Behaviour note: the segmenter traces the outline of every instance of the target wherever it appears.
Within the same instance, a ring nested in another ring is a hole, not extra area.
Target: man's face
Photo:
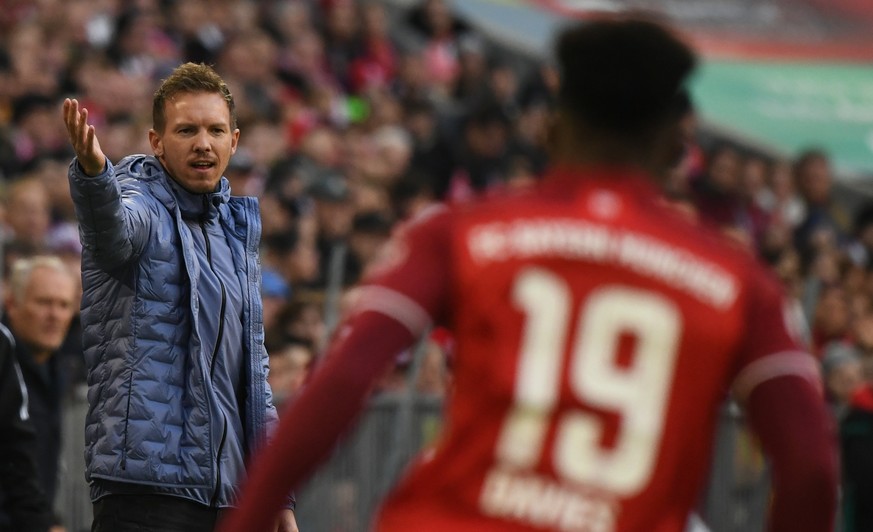
[[[71,275],[49,267],[36,267],[32,273],[19,301],[13,293],[8,302],[8,314],[12,330],[16,337],[36,350],[54,351],[60,347],[64,340],[74,313],[74,306],[76,285]]]
[[[239,135],[239,129],[231,129],[229,108],[222,96],[217,93],[198,92],[194,93],[179,93],[165,103],[165,125],[163,131],[150,130],[149,137],[152,149],[173,179],[190,193],[209,193],[215,190],[237,146]]]

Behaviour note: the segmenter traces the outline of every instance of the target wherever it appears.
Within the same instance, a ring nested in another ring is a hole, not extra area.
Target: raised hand
[[[75,99],[67,99],[63,103],[63,115],[70,142],[76,154],[79,163],[86,176],[96,176],[102,172],[106,163],[106,158],[100,147],[95,131],[95,127],[87,123],[88,112],[85,108],[79,109],[79,102]]]

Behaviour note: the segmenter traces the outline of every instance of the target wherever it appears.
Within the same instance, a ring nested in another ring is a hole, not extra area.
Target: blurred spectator
[[[390,196],[395,216],[399,220],[408,220],[416,216],[426,208],[438,202],[434,192],[433,179],[425,172],[420,171],[416,168],[399,180],[391,189]]]
[[[1,168],[9,175],[31,169],[44,157],[65,158],[70,153],[64,142],[63,129],[57,124],[56,103],[50,96],[36,93],[26,93],[13,100],[12,126],[9,140],[14,160],[4,162]]]
[[[682,116],[679,123],[681,140],[681,153],[677,154],[678,161],[667,174],[664,186],[666,196],[673,202],[693,208],[692,193],[691,187],[693,179],[700,177],[704,158],[703,153],[697,141],[699,119],[698,112],[690,95],[686,93],[680,100]]]
[[[432,339],[428,339],[423,357],[415,383],[415,388],[418,393],[431,397],[442,398],[447,394],[450,382],[445,351],[442,345],[438,342]]]
[[[265,28],[274,35],[277,41],[284,49],[296,36],[313,27],[313,19],[308,0],[287,0],[289,1],[271,3],[264,19]]]
[[[363,49],[359,55],[353,60],[349,68],[349,87],[352,92],[359,93],[382,89],[389,87],[396,73],[398,57],[397,49],[389,34],[388,18],[384,6],[380,3],[372,0],[368,0],[361,3],[360,11],[361,21],[361,45]]]
[[[227,37],[211,15],[209,6],[205,0],[180,0],[171,4],[171,10],[167,19],[172,35],[179,46],[185,59],[199,63],[214,64],[221,48]]]
[[[78,224],[75,217],[74,207],[70,193],[69,184],[65,177],[68,162],[51,159],[42,159],[34,170],[19,179],[33,178],[41,182],[48,195],[51,225],[46,236],[47,245],[53,251],[81,252],[81,246],[78,236]]]
[[[864,383],[861,361],[856,348],[851,343],[836,341],[828,344],[823,348],[822,366],[826,395],[835,415],[839,419],[845,415],[853,395]]]
[[[370,264],[371,264],[390,237],[393,225],[392,221],[379,212],[361,212],[355,216],[352,222],[352,228],[348,239],[349,251],[345,275],[346,284],[353,284],[357,282]]]
[[[510,131],[508,119],[499,107],[487,104],[472,111],[464,120],[462,142],[458,148],[457,167],[450,183],[438,183],[436,191],[439,197],[454,201],[463,200],[502,183],[505,177],[505,164],[510,141]]]
[[[292,225],[283,232],[270,235],[265,238],[262,259],[264,266],[279,277],[276,282],[281,281],[288,284],[290,290],[297,290],[311,286],[319,278],[320,256],[313,239],[303,234],[301,227]]]
[[[49,192],[40,180],[33,178],[23,178],[10,184],[6,192],[5,211],[6,230],[7,234],[5,240],[15,242],[34,253],[45,251],[51,219],[51,208]]]
[[[237,102],[238,120],[244,124],[248,133],[248,124],[260,118],[277,116],[279,112],[279,100],[283,88],[277,75],[277,68],[279,61],[279,49],[268,33],[256,28],[248,31],[234,35],[221,50],[218,66],[224,74]]]
[[[867,267],[873,265],[873,231],[873,203],[867,203],[857,210],[852,228],[851,239],[847,251],[854,263]]]
[[[311,342],[299,339],[290,338],[267,346],[269,354],[270,372],[268,378],[273,394],[273,401],[277,408],[281,408],[289,398],[294,397],[304,384],[315,359],[315,355]]]
[[[308,192],[314,202],[314,212],[318,229],[317,242],[318,252],[322,259],[322,270],[317,285],[321,287],[327,286],[329,277],[336,275],[330,271],[330,265],[334,263],[333,257],[340,253],[344,253],[343,249],[350,233],[355,212],[350,189],[343,176],[329,172],[317,177],[315,182],[309,187]]]
[[[538,63],[532,73],[525,77],[521,87],[519,97],[521,105],[527,107],[534,105],[543,105],[550,108],[555,102],[559,87],[560,81],[560,77],[557,65],[553,60],[547,58]]]
[[[383,126],[373,131],[369,138],[369,151],[366,163],[361,169],[363,178],[374,182],[382,187],[389,188],[406,172],[413,153],[413,140],[407,131],[396,125],[390,126]]]
[[[304,137],[300,146],[300,155],[313,165],[312,170],[304,175],[308,178],[307,185],[312,185],[316,180],[319,170],[340,170],[344,162],[343,157],[343,138],[337,129],[327,125],[323,125],[313,129]]]
[[[327,333],[323,313],[324,298],[316,293],[298,293],[280,312],[280,317],[277,321],[279,329],[272,331],[272,338],[290,337],[302,339],[311,343],[315,352],[319,357],[327,339]]]
[[[857,390],[851,399],[849,408],[840,426],[842,468],[843,474],[843,532],[860,532],[873,530],[873,385],[868,381],[863,387]]]
[[[394,90],[404,101],[430,101],[436,104],[443,104],[448,99],[448,95],[440,86],[431,82],[431,74],[423,51],[416,48],[402,54],[399,61],[397,77],[394,81]]]
[[[868,382],[873,382],[873,310],[868,310],[866,313],[856,318],[853,328],[853,337],[855,345],[859,351],[859,355],[861,360],[864,380]]]
[[[792,230],[805,218],[805,207],[802,199],[797,192],[791,164],[785,161],[775,161],[770,166],[766,181],[767,187],[762,190],[758,197],[758,201],[770,215],[772,224]]]
[[[350,77],[353,63],[359,55],[363,45],[360,35],[360,19],[356,0],[332,0],[326,3],[324,15],[325,55],[330,70],[336,74],[341,84],[347,91],[352,85]]]
[[[737,225],[750,235],[756,250],[760,251],[764,245],[767,237],[768,230],[771,226],[770,216],[764,206],[766,191],[766,177],[767,167],[765,162],[757,156],[747,156],[742,164],[739,199],[739,208]]]
[[[489,70],[488,89],[489,97],[493,99],[501,109],[506,116],[514,123],[519,118],[521,110],[521,105],[519,87],[519,80],[516,70],[507,62],[499,60],[492,60]]]
[[[150,84],[168,75],[181,59],[175,44],[162,26],[162,18],[155,8],[149,7],[144,9],[140,6],[131,6],[124,9],[116,20],[112,41],[107,48],[107,56],[119,70],[128,77],[141,79],[145,84]]]
[[[794,171],[800,193],[805,203],[806,216],[797,227],[794,234],[795,245],[806,263],[811,262],[817,253],[824,249],[844,244],[852,226],[847,209],[833,199],[833,177],[829,159],[826,153],[817,149],[811,149],[802,153],[794,164]]]
[[[246,185],[254,194],[259,195],[263,193],[264,182],[271,163],[280,160],[288,154],[288,140],[284,126],[278,119],[270,118],[258,119],[249,123],[245,138],[241,138],[240,145],[248,165],[247,169],[252,182]],[[240,155],[239,150],[234,158]]]
[[[412,10],[409,19],[413,28],[419,32],[421,36],[425,38],[425,46],[423,53],[426,71],[430,74],[430,80],[438,94],[445,96],[449,96],[457,79],[460,68],[458,55],[459,49],[459,38],[470,30],[467,25],[452,14],[446,0],[424,0]]]
[[[36,452],[37,436],[29,413],[26,387],[14,354],[14,342],[8,330],[0,324],[0,432],[3,436],[0,440],[0,532],[47,532],[50,522],[50,510],[38,480]]]
[[[699,209],[702,220],[718,227],[734,227],[737,221],[737,215],[739,208],[739,193],[741,185],[741,168],[742,158],[737,149],[730,145],[722,144],[716,146],[708,153],[705,173],[692,183],[695,203]]]
[[[445,193],[455,166],[453,149],[440,127],[437,111],[433,104],[425,100],[412,100],[407,103],[405,125],[411,136],[413,144],[413,148],[410,165],[420,174],[425,172],[432,177],[431,192],[441,198]],[[438,189],[432,189],[435,183],[439,184]]]
[[[67,335],[74,312],[77,284],[63,262],[53,255],[18,260],[14,265],[5,304],[9,327],[15,340],[15,354],[26,384],[29,410],[36,432],[35,448],[40,486],[50,505],[55,500],[61,448],[61,431],[62,401],[68,381],[63,364],[57,354]]]
[[[319,91],[330,91],[338,87],[338,82],[334,74],[330,71],[324,48],[324,40],[317,32],[310,28],[306,28],[291,36],[288,46],[280,57],[280,77],[299,94],[311,97]]]
[[[462,108],[468,109],[484,101],[492,99],[491,74],[496,70],[489,70],[489,57],[484,41],[476,35],[468,33],[461,36],[457,39],[457,50],[458,68],[452,96]]]
[[[766,161],[761,157],[754,155],[748,155],[742,163],[740,191],[741,189],[741,195],[761,210],[767,211],[769,190],[766,182],[768,167]]]
[[[768,222],[767,214],[757,205],[755,196],[758,192],[759,184],[752,182],[757,178],[754,173],[748,176],[744,174],[744,158],[735,147],[725,144],[721,144],[712,149],[708,157],[706,173],[692,183],[694,202],[703,221],[721,229],[753,249],[759,249],[763,241]]]
[[[55,95],[59,86],[61,71],[64,67],[64,57],[62,52],[63,42],[55,38],[45,21],[37,17],[22,17],[21,21],[6,34],[7,38],[6,42],[11,71],[13,75],[11,87],[6,88],[14,98],[35,101],[39,98],[49,98]],[[21,101],[17,106],[25,107]]]
[[[848,340],[848,335],[850,331],[850,314],[848,302],[845,291],[842,286],[837,284],[829,286],[825,286],[819,295],[812,320],[813,353],[821,357],[824,353],[824,347],[831,342]]]
[[[259,196],[263,189],[263,181],[258,173],[255,160],[248,150],[243,147],[238,147],[225,172],[225,176],[230,183],[232,190],[241,195]]]
[[[261,293],[263,304],[263,322],[265,330],[272,330],[277,324],[278,315],[282,308],[287,302],[291,294],[290,287],[283,277],[271,269],[264,267],[262,272],[261,287]]]
[[[515,121],[515,131],[518,137],[519,142],[526,145],[534,147],[542,152],[542,157],[545,158],[545,151],[547,147],[548,138],[546,133],[550,117],[550,107],[545,103],[540,101],[520,107],[517,118]]]

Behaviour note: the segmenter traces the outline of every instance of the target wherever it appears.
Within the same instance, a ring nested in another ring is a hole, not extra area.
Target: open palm
[[[102,172],[106,163],[106,158],[100,147],[96,134],[94,125],[88,125],[88,110],[84,108],[79,109],[79,102],[75,99],[67,99],[63,103],[63,114],[70,142],[76,154],[79,163],[84,173],[90,176],[96,176]]]

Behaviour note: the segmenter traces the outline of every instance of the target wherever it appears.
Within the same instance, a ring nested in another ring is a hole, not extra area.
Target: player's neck
[[[652,170],[651,155],[639,142],[635,142],[630,139],[612,135],[607,135],[579,124],[574,124],[567,121],[560,121],[550,140],[550,157],[558,166],[573,167],[628,167],[648,171]]]
[[[626,150],[621,147],[612,145],[608,143],[593,142],[584,146],[579,145],[567,146],[566,150],[555,150],[552,155],[555,166],[567,168],[584,169],[623,168],[637,172],[654,173],[646,158]]]

